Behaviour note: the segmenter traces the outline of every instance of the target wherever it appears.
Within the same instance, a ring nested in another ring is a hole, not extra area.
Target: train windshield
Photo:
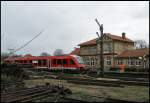
[[[84,64],[82,57],[78,56],[76,56],[76,58],[79,64]]]

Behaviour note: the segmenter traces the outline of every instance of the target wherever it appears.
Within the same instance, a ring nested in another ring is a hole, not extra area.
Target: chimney
[[[122,38],[125,39],[126,37],[125,36],[125,32],[122,33]]]

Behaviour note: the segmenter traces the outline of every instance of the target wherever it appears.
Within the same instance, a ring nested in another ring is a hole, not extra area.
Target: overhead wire
[[[13,54],[18,51],[25,47],[26,46],[30,43],[40,35],[41,35],[44,30],[43,28],[38,34],[29,41],[23,45],[21,46],[17,49],[12,52],[12,54]],[[8,58],[12,56],[14,55],[10,55],[9,57],[8,55]],[[6,57],[6,59],[7,59],[7,58]]]
[[[29,41],[17,49],[12,53],[14,53],[20,50],[26,46],[36,38],[40,35],[41,35],[44,30],[43,28],[41,32],[40,32],[34,37]]]

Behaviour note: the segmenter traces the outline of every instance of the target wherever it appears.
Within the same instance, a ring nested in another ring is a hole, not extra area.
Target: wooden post
[[[104,77],[104,64],[103,51],[103,24],[100,25],[97,19],[95,19],[96,23],[98,24],[101,35],[100,37],[99,35],[100,45],[100,70],[101,72],[100,71],[101,77]],[[97,33],[98,35],[98,32]]]

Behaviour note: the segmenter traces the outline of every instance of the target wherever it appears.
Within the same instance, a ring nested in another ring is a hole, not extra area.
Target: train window
[[[52,61],[53,65],[56,65],[56,59],[53,59]]]
[[[41,65],[42,64],[41,60],[38,60],[38,65]]]
[[[37,60],[33,60],[33,61],[31,62],[35,64],[39,62]]]
[[[30,60],[29,63],[32,63],[32,60]]]
[[[61,59],[58,59],[57,62],[58,65],[62,65],[62,63]]]
[[[79,64],[84,64],[83,59],[79,56],[77,56],[75,57]]]
[[[66,65],[67,63],[67,59],[63,59],[63,65]]]
[[[47,61],[45,60],[43,60],[43,65],[46,65],[47,63]]]
[[[71,58],[70,63],[72,65],[74,65],[75,64],[73,60]]]

